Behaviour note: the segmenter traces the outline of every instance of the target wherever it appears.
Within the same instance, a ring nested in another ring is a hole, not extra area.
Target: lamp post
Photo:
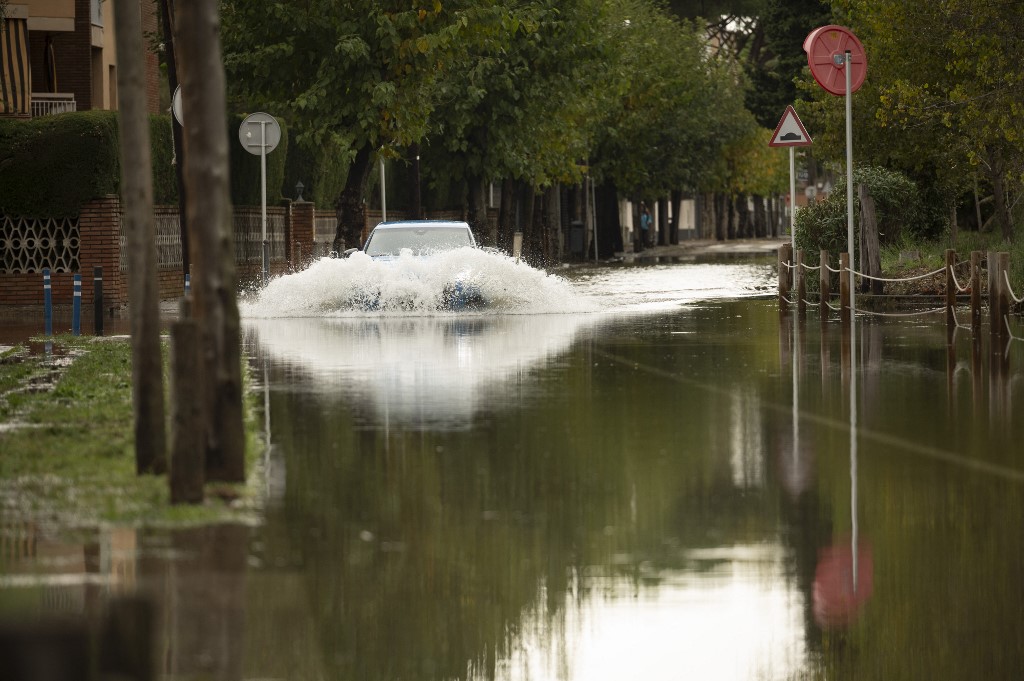
[[[296,195],[296,202],[303,202],[304,200],[302,194],[304,187],[303,182],[302,184],[301,180],[296,183],[295,187]]]

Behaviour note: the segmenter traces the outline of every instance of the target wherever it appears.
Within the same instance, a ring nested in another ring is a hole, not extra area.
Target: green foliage
[[[81,205],[91,199],[118,192],[120,171],[117,118],[116,112],[100,111],[86,111],[49,116],[28,120],[0,119],[0,213],[13,215],[59,217],[76,215]]]
[[[859,234],[860,204],[856,185],[865,184],[876,205],[880,241],[883,245],[897,243],[902,239],[919,237],[928,213],[924,208],[916,184],[903,174],[877,167],[854,168],[854,239]],[[847,250],[847,192],[845,176],[838,180],[831,193],[823,200],[811,203],[805,208],[798,210],[795,218],[797,247],[813,253],[823,249],[833,253]]]
[[[171,114],[150,115],[150,132],[151,156],[153,171],[153,201],[155,205],[176,205],[178,201],[177,183],[175,167],[173,163],[174,155],[171,121]]]
[[[295,199],[295,187],[297,182],[302,182],[304,200],[313,202],[318,209],[332,209],[334,202],[344,185],[351,159],[347,149],[339,148],[337,144],[330,142],[317,146],[291,138],[286,159],[282,194],[286,197]]]

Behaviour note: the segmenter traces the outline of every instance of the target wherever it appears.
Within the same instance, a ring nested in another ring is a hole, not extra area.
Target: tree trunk
[[[657,200],[658,212],[657,224],[651,227],[656,229],[655,236],[655,244],[663,246],[669,244],[668,233],[668,198],[663,196]]]
[[[183,172],[184,159],[183,130],[176,117],[172,114],[171,121],[174,151],[175,176],[178,194],[179,228],[181,244],[183,277],[190,274],[190,240],[186,215],[186,202]],[[159,5],[164,43],[164,51],[167,69],[169,91],[172,99],[175,91],[179,85],[172,28],[173,24],[173,0],[160,0]]]
[[[997,222],[1000,226],[1004,242],[1009,243],[1013,236],[1013,226],[1006,199],[1005,188],[1005,165],[1002,150],[997,147],[992,154],[991,175],[995,208],[995,214]]]
[[[598,234],[599,256],[605,258],[613,256],[617,252],[621,252],[625,250],[619,212],[619,199],[617,189],[613,183],[607,182],[598,186],[596,192],[596,198],[598,218]]]
[[[516,230],[516,218],[515,214],[518,201],[518,185],[513,179],[505,179],[502,184],[501,199],[499,211],[497,242],[497,247],[509,253],[512,253],[513,234]]]
[[[421,197],[420,151],[420,145],[414,142],[409,148],[411,194],[412,200],[411,214],[413,219],[421,220],[424,216]]]
[[[715,215],[715,236],[716,240],[723,241],[727,239],[727,227],[729,218],[728,201],[726,195],[719,193],[714,193]]]
[[[753,198],[754,205],[753,222],[753,232],[755,237],[759,238],[763,238],[767,236],[767,223],[765,201],[765,197],[756,194]]]
[[[198,272],[193,287],[196,316],[200,324],[205,393],[207,480],[245,481],[244,436],[242,405],[240,321],[236,297],[237,283],[228,177],[228,136],[226,126],[225,77],[221,58],[219,34],[219,4],[214,0],[195,0],[176,8],[175,32],[182,83],[183,109],[190,122],[185,129],[185,179],[188,199],[187,216],[194,233],[192,258]]]
[[[538,262],[539,249],[537,241],[537,229],[535,224],[536,212],[536,189],[532,184],[524,186],[523,190],[522,209],[520,217],[519,231],[523,232],[523,251],[524,257],[529,253],[534,263]]]
[[[487,188],[485,179],[481,176],[467,178],[468,190],[468,221],[476,238],[481,245],[492,246],[497,243],[496,234],[491,228],[488,219],[487,211],[486,192]]]
[[[670,224],[669,239],[669,243],[674,245],[679,243],[680,224],[681,220],[681,206],[683,198],[683,192],[680,190],[672,190],[670,194],[670,203],[672,210],[672,219]]]
[[[138,474],[166,472],[166,438],[159,309],[159,291],[155,226],[152,213],[153,196],[148,114],[146,110],[144,59],[140,11],[137,0],[118,0],[115,13],[116,50],[124,57],[118,69],[118,105],[120,112],[121,191],[125,202],[124,215],[128,258],[128,284],[132,355],[132,375],[136,468]]]
[[[546,262],[561,262],[562,256],[560,245],[561,241],[561,190],[560,185],[554,184],[545,190],[544,201],[544,253]]]
[[[873,277],[880,277],[881,271],[878,226],[874,199],[870,196],[867,186],[863,183],[858,186],[860,205],[860,268],[863,273]],[[882,282],[862,277],[861,290],[865,292],[871,290],[875,294],[882,294]]]
[[[339,254],[348,248],[360,248],[362,244],[362,235],[366,225],[366,207],[365,198],[372,165],[372,149],[368,141],[358,151],[350,167],[345,186],[335,202],[337,225],[332,249]]]

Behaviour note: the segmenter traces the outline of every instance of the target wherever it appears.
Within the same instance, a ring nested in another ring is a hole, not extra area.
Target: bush
[[[0,213],[19,216],[62,217],[77,215],[82,204],[94,198],[118,192],[120,175],[117,114],[109,111],[86,111],[47,116],[29,120],[0,119]]]
[[[930,211],[926,211],[916,184],[903,174],[877,167],[863,167],[854,169],[854,186],[865,184],[876,205],[880,242],[883,246],[897,243],[906,238],[914,238],[929,230],[934,218]],[[837,181],[833,190],[824,200],[811,203],[807,208],[799,210],[796,215],[796,246],[813,253],[823,249],[833,253],[847,250],[847,227],[846,184],[845,176]],[[859,238],[860,207],[858,193],[854,192],[854,239]]]

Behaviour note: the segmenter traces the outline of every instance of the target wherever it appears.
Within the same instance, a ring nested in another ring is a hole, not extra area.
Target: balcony
[[[33,118],[42,116],[76,111],[77,107],[74,94],[72,93],[32,93],[31,98],[31,114]]]

